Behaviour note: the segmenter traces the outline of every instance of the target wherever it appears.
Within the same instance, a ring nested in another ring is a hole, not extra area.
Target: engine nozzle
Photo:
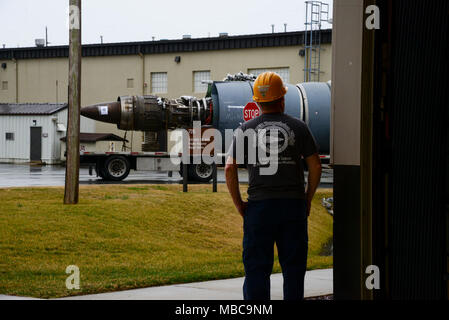
[[[196,99],[195,97],[183,96],[177,99],[171,100],[151,95],[143,96],[119,96],[116,102],[108,102],[86,106],[81,109],[81,115],[99,121],[116,124],[118,129],[126,130],[149,131],[156,132],[160,130],[187,127],[191,127],[194,120],[200,121],[204,124],[208,124],[211,122],[212,102],[211,98]]]

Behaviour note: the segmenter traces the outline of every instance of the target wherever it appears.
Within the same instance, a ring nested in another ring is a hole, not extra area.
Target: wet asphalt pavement
[[[39,186],[63,186],[65,182],[65,167],[57,165],[40,166],[25,164],[0,164],[0,187],[16,187]],[[169,177],[167,172],[131,171],[128,177],[124,180],[120,182],[110,181],[105,181],[95,175],[95,170],[90,177],[88,168],[80,168],[80,185],[97,184],[95,185],[104,184],[182,184],[182,176],[177,172],[173,172],[172,177]],[[322,188],[332,188],[333,174],[331,169],[324,169],[320,186]],[[239,172],[239,181],[243,183],[248,183],[247,171],[242,168]],[[225,178],[223,168],[219,168],[217,174],[217,179],[218,183],[225,183]]]

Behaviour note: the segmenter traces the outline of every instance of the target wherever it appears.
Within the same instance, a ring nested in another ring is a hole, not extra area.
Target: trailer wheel
[[[188,166],[188,170],[189,180],[201,182],[208,182],[212,179],[213,173],[213,166],[209,164],[202,163],[200,164],[192,164]]]
[[[128,176],[130,169],[130,164],[127,158],[120,156],[109,156],[105,161],[104,166],[104,170],[99,170],[104,172],[104,179],[109,180],[116,181],[120,181],[124,179]],[[100,175],[101,177],[101,172]]]

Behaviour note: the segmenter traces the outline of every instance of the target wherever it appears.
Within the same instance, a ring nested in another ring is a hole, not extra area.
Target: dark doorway
[[[30,160],[33,161],[41,161],[42,150],[42,127],[30,127]]]

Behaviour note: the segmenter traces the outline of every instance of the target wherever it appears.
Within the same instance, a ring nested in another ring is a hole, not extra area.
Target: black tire
[[[202,163],[200,164],[192,164],[188,165],[188,176],[190,181],[204,182],[208,182],[212,179],[213,173],[213,166],[209,164]]]
[[[128,176],[130,169],[130,163],[126,157],[113,155],[108,157],[105,161],[104,166],[102,170],[100,170],[100,176],[104,173],[104,180],[120,181],[124,179]]]

